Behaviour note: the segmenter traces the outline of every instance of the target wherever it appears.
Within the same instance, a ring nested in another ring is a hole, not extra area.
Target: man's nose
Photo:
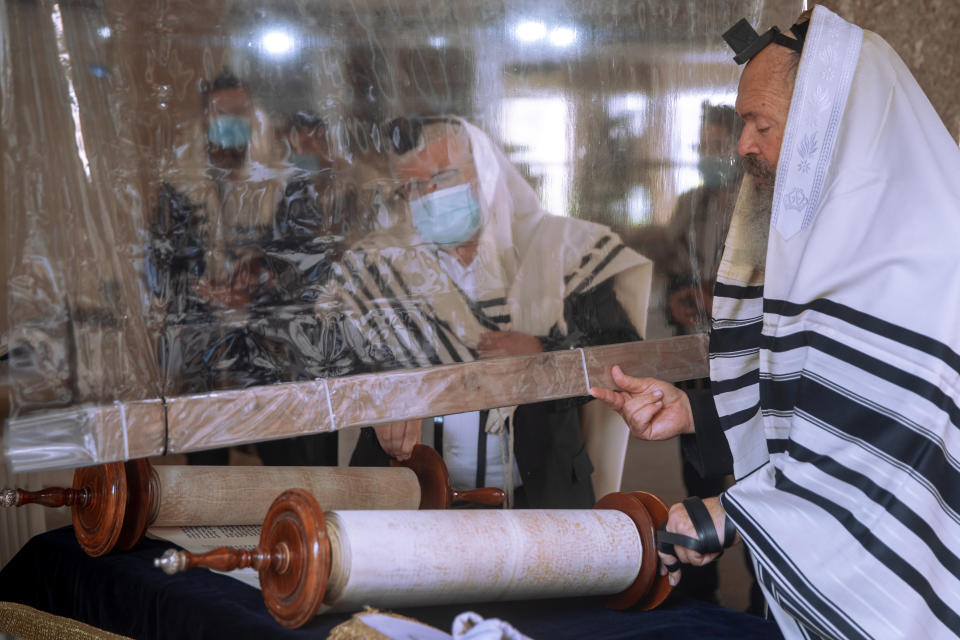
[[[757,142],[755,133],[751,131],[749,127],[745,127],[742,132],[738,141],[737,152],[740,157],[745,157],[749,154],[759,152],[759,148]]]

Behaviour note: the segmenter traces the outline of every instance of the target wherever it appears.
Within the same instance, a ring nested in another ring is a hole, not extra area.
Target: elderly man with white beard
[[[760,36],[742,21],[725,35],[744,67],[736,106],[746,125],[738,147],[747,172],[729,232],[714,294],[710,343],[711,389],[708,397],[689,395],[660,380],[631,378],[615,367],[616,390],[594,389],[592,393],[619,411],[637,437],[654,440],[683,436],[685,452],[703,473],[733,472],[738,481],[720,497],[674,505],[660,540],[662,568],[676,584],[682,563],[705,565],[738,538],[747,543],[770,608],[786,638],[951,638],[960,635],[960,511],[960,213],[960,152],[906,67],[884,41],[818,6],[786,35],[774,29]]]

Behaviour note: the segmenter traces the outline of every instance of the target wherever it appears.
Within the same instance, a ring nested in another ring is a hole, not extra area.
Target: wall
[[[898,53],[911,71],[941,117],[955,141],[960,138],[960,57],[956,50],[956,31],[960,21],[960,4],[955,0],[829,0],[822,3],[845,19],[882,36]]]

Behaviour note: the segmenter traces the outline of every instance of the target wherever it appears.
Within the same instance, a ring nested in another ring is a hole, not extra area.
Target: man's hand
[[[381,446],[386,453],[400,462],[405,461],[411,457],[414,446],[421,441],[422,423],[419,419],[398,422],[374,426],[375,433]]]
[[[605,402],[621,415],[635,437],[646,440],[666,440],[682,434],[694,434],[693,416],[687,395],[670,383],[652,378],[636,378],[626,375],[617,365],[611,371],[614,381],[622,390],[612,390],[593,387],[589,390],[592,396]]]
[[[703,566],[716,559],[721,553],[702,554],[675,544],[676,556],[660,552],[660,575],[668,575],[667,567],[674,565],[679,562],[696,566]],[[698,536],[686,508],[682,503],[676,503],[670,508],[666,527],[666,531],[685,535],[697,540]],[[709,512],[721,544],[725,546],[727,542],[724,538],[724,527],[726,515],[718,497],[703,499],[703,503]],[[682,572],[678,569],[669,572],[669,583],[674,586],[679,582]]]
[[[679,289],[670,293],[668,297],[668,308],[671,319],[683,328],[688,331],[695,327],[700,318],[700,312],[697,302],[697,289],[691,286],[687,286]]]
[[[654,378],[635,378],[624,373],[620,366],[614,366],[611,372],[613,380],[622,391],[617,391],[595,387],[590,387],[590,395],[605,402],[624,419],[633,435],[642,440],[668,440],[684,433],[693,433],[693,413],[690,409],[690,401],[685,393],[668,382]]]
[[[672,292],[668,297],[668,309],[671,319],[688,332],[692,332],[698,329],[708,318],[712,307],[712,283],[703,283],[701,287],[687,286]],[[703,310],[700,306],[701,297],[703,302]]]
[[[213,285],[206,281],[200,281],[197,285],[197,293],[200,298],[206,302],[216,307],[234,309],[248,306],[252,302],[252,297],[248,289],[241,287],[235,287],[230,284],[223,286],[219,286]]]
[[[514,355],[523,355],[543,352],[541,341],[536,336],[514,331],[496,331],[481,334],[478,344],[479,358],[482,359]]]
[[[197,294],[208,303],[223,308],[239,308],[247,306],[252,302],[254,292],[265,285],[269,285],[273,278],[270,272],[261,268],[258,259],[249,259],[238,263],[238,267],[231,273],[227,282],[222,284],[215,284],[205,279],[197,283]]]

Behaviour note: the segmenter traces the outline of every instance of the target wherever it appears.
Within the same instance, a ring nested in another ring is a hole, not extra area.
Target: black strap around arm
[[[679,545],[702,554],[722,553],[724,549],[732,545],[736,535],[736,530],[729,517],[725,517],[724,530],[724,544],[720,543],[717,530],[713,522],[711,515],[701,499],[695,496],[683,499],[683,504],[687,511],[698,537],[694,538],[684,535],[666,531],[666,523],[657,531],[657,546],[659,551],[672,555],[676,555],[674,545]]]

